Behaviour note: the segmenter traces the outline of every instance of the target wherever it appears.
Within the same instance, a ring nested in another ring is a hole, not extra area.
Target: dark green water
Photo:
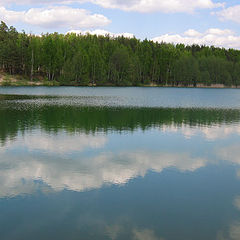
[[[0,240],[46,240],[50,239],[89,240],[199,240],[240,240],[240,91],[223,89],[169,89],[147,88],[0,88]]]

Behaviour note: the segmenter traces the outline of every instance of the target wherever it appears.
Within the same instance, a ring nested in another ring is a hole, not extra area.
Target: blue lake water
[[[240,240],[240,90],[230,89],[128,88],[20,87],[1,87],[0,93],[0,239],[7,240],[50,239],[89,240],[109,239],[158,240]]]
[[[82,87],[0,87],[0,94],[32,95],[39,96],[46,96],[65,97],[64,105],[68,103],[75,104],[101,106],[111,106],[134,107],[165,107],[175,108],[173,107],[192,108],[240,108],[240,93],[239,89],[216,89],[194,88],[190,89],[188,88],[167,88],[145,87],[147,88],[139,87],[101,87],[96,88]]]

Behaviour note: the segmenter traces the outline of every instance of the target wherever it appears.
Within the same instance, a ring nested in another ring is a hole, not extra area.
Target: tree
[[[116,49],[111,57],[111,68],[112,78],[116,85],[124,85],[126,82],[127,84],[127,76],[129,68],[129,55],[127,49],[124,47],[120,47]]]
[[[196,45],[188,46],[181,44],[176,45],[161,42],[161,43],[150,41],[146,39],[142,41],[135,38],[131,38],[103,36],[68,34],[65,35],[56,33],[37,36],[32,34],[27,36],[24,31],[20,33],[12,26],[8,27],[3,21],[0,25],[0,70],[12,74],[18,74],[27,76],[32,80],[35,78],[44,78],[50,81],[58,81],[64,85],[138,85],[147,84],[195,86],[200,83],[206,85],[213,84],[240,85],[240,51],[236,50]]]

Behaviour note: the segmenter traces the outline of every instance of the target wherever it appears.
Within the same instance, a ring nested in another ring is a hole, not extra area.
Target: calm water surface
[[[0,240],[46,240],[50,239],[89,240],[206,240],[240,240],[240,90],[220,89],[116,88],[58,88],[35,87],[7,88],[1,87],[0,92]]]

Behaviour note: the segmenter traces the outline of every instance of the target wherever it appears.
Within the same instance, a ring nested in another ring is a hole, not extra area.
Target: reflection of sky
[[[90,134],[76,133],[70,134],[63,131],[49,134],[39,129],[18,134],[14,140],[9,140],[0,150],[0,218],[1,234],[9,237],[5,239],[18,239],[17,236],[26,234],[41,233],[37,239],[46,239],[46,233],[53,231],[54,226],[58,226],[58,239],[67,239],[68,230],[88,239],[176,240],[195,239],[237,240],[240,236],[240,193],[239,184],[240,168],[239,131],[237,125],[222,125],[209,127],[194,127],[184,126],[180,127],[168,126],[143,131],[139,129],[133,132],[124,131],[120,133],[116,132]],[[13,231],[9,231],[9,226],[19,226]],[[20,200],[24,193],[25,197]]]
[[[221,125],[223,126],[201,127],[195,127],[193,128],[186,126],[181,127],[167,126],[160,129],[153,129],[145,131],[137,130],[133,132],[124,132],[120,133],[114,132],[108,134],[98,133],[91,135],[77,133],[73,134],[69,134],[63,131],[55,134],[48,134],[39,130],[35,130],[31,132],[27,132],[23,135],[19,134],[14,141],[8,141],[4,146],[0,148],[0,177],[1,181],[0,192],[0,197],[5,197],[34,192],[40,188],[43,191],[61,191],[65,189],[76,191],[84,191],[99,188],[107,184],[125,184],[132,179],[139,176],[144,177],[150,170],[159,173],[168,168],[175,168],[182,172],[188,171],[192,172],[197,170],[210,164],[217,164],[223,160],[231,164],[240,164],[239,136],[240,132],[238,125]],[[39,181],[45,184],[40,184]]]

